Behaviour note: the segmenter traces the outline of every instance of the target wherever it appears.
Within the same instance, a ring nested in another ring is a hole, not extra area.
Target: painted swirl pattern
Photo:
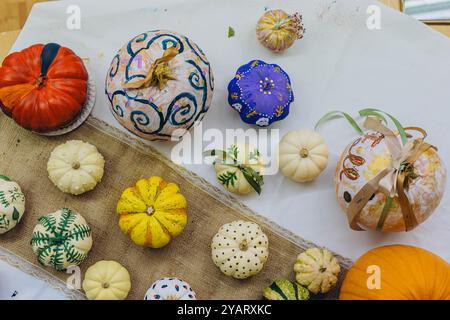
[[[346,213],[353,198],[364,185],[375,177],[383,170],[391,165],[392,158],[386,143],[385,136],[381,133],[373,131],[367,131],[364,136],[359,137],[344,150],[337,165],[335,176],[335,189],[339,205]],[[435,149],[429,149],[420,156],[413,164],[414,172],[414,178],[406,189],[406,193],[413,209],[413,213],[420,224],[432,214],[439,204],[445,192],[447,172],[444,164]],[[375,230],[386,200],[386,195],[380,191],[373,195],[361,211],[357,223],[361,228]],[[405,231],[405,225],[398,197],[395,197],[383,227],[383,231],[392,232],[398,232]]]
[[[210,64],[203,52],[199,47],[185,36],[166,30],[156,30],[140,34],[133,38],[119,50],[112,60],[106,79],[105,92],[111,104],[111,111],[120,124],[133,133],[147,140],[179,140],[185,132],[191,128],[197,121],[201,121],[211,105],[214,87],[214,80]],[[175,79],[167,81],[165,87],[160,90],[158,87],[152,86],[135,89],[124,89],[124,84],[146,77],[156,59],[161,58],[166,50],[171,47],[175,47],[179,53],[167,63]]]

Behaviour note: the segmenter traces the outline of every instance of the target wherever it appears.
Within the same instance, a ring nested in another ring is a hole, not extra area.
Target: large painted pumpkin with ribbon
[[[358,259],[347,273],[340,290],[340,300],[450,300],[450,265],[440,257],[430,252],[420,248],[404,245],[390,245],[376,248],[368,251]]]
[[[338,162],[335,174],[335,188],[339,204],[348,216],[350,227],[355,230],[365,230],[370,229],[395,232],[411,230],[428,218],[440,203],[446,186],[446,169],[435,147],[425,142],[426,132],[420,128],[409,128],[393,131],[386,126],[378,119],[374,117],[368,117],[363,125],[367,130],[345,148]]]
[[[6,115],[10,116],[20,125],[27,129],[39,132],[49,132],[69,124],[76,118],[85,102],[87,97],[87,86],[88,74],[82,60],[71,50],[54,43],[50,43],[45,45],[41,44],[34,45],[19,52],[15,52],[6,57],[0,69],[0,107]]]
[[[191,128],[196,121],[201,121],[211,105],[214,87],[214,81],[211,68],[207,58],[199,47],[192,41],[183,35],[165,30],[158,30],[140,34],[133,38],[120,49],[114,57],[106,77],[106,93],[110,102],[113,114],[120,124],[133,133],[147,140],[179,140],[185,132]]]

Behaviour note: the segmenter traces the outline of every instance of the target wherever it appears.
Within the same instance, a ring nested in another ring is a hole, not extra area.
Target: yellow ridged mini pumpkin
[[[147,179],[142,179],[137,182],[135,186],[125,189],[117,205],[117,212],[119,215],[119,226],[122,231],[130,236],[134,243],[140,246],[155,248],[160,248],[165,246],[175,237],[181,234],[187,222],[187,206],[186,201],[177,184],[164,181],[161,177],[154,176]]]

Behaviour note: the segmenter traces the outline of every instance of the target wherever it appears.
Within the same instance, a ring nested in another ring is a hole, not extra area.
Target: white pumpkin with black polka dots
[[[267,261],[269,253],[268,244],[268,238],[259,225],[253,222],[238,220],[222,226],[212,240],[211,246],[212,252],[212,258],[216,266],[226,275],[239,279],[244,279],[257,274],[261,271],[265,262]]]

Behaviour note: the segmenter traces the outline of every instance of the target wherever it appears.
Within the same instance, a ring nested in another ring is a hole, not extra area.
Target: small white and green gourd
[[[20,221],[25,210],[25,197],[19,185],[6,176],[0,174],[0,234],[5,233],[15,227]]]
[[[56,147],[52,152],[47,165],[47,169],[50,180],[63,192],[78,195],[94,189],[103,176],[105,160],[94,145],[78,140],[71,140]]]
[[[145,295],[144,300],[196,300],[196,295],[188,283],[178,278],[174,277],[166,277],[155,281],[147,291]]]
[[[31,244],[34,252],[37,256],[38,260],[42,265],[52,267],[60,271],[66,270],[70,266],[80,265],[87,257],[92,245],[92,234],[91,229],[84,218],[79,214],[67,208],[64,208],[53,213],[40,217],[36,226],[32,234]]]
[[[211,245],[213,262],[225,275],[233,277],[237,279],[244,279],[257,274],[261,271],[269,255],[269,244],[267,235],[262,230],[259,225],[253,222],[238,220],[230,223],[224,224],[213,238]]]
[[[294,265],[295,276],[297,283],[307,288],[311,292],[315,294],[329,292],[333,286],[337,283],[339,273],[341,269],[338,261],[329,250],[315,247],[317,248],[310,248],[298,255],[297,259]]]
[[[292,282],[286,279],[281,278],[274,281],[270,286],[263,289],[263,295],[266,299],[271,300],[309,300],[310,296],[308,289],[302,286]]]
[[[248,144],[233,144],[225,150],[213,150],[205,151],[203,155],[210,156],[215,156],[214,166],[218,181],[227,189],[231,192],[239,194],[247,194],[255,190],[260,195],[263,182],[263,174],[264,162],[258,149]]]

